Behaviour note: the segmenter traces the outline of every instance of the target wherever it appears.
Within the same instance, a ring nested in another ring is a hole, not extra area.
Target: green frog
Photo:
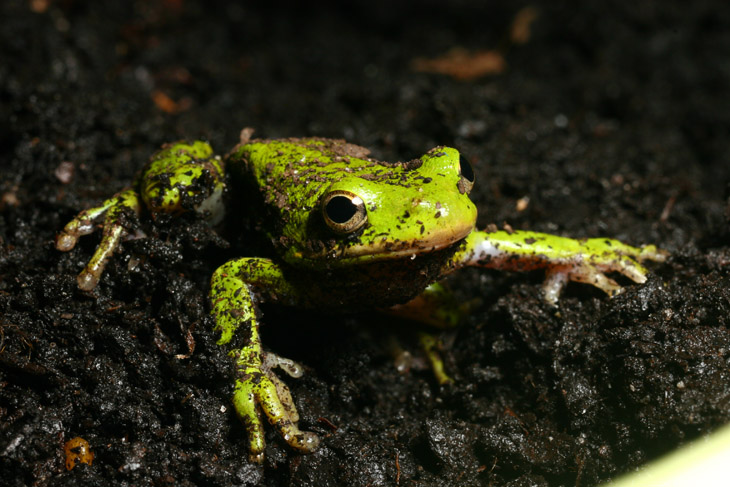
[[[302,376],[302,366],[263,348],[259,332],[261,314],[256,303],[268,301],[285,305],[344,312],[378,309],[441,328],[456,326],[462,313],[439,280],[456,269],[471,266],[517,271],[544,269],[547,275],[543,286],[545,299],[555,305],[564,286],[571,280],[593,285],[612,296],[623,290],[607,273],[617,272],[640,284],[648,278],[642,261],[663,261],[667,254],[653,245],[634,247],[608,238],[576,239],[522,230],[476,230],[477,209],[468,196],[476,180],[471,164],[453,147],[435,147],[417,159],[389,164],[370,157],[368,149],[340,140],[320,138],[251,139],[251,129],[243,129],[240,142],[224,157],[216,156],[207,142],[178,142],[163,147],[140,172],[131,188],[125,189],[97,207],[80,212],[58,235],[56,248],[69,252],[81,236],[92,233],[100,220],[103,233],[99,246],[77,279],[80,289],[91,292],[101,279],[105,265],[137,220],[128,216],[198,213],[215,226],[225,218],[253,217],[273,248],[273,258],[241,257],[221,265],[212,276],[209,297],[219,345],[226,347],[235,369],[233,405],[248,434],[251,461],[264,461],[264,419],[274,426],[286,443],[302,453],[316,450],[321,439],[315,434],[298,428],[299,417],[287,385],[273,372],[276,367],[292,377]],[[439,383],[451,381],[438,355],[438,342],[426,332],[420,338]]]

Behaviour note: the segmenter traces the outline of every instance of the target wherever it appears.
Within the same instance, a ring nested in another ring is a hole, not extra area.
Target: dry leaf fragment
[[[536,8],[532,7],[525,7],[516,14],[511,25],[510,32],[510,41],[514,44],[526,44],[529,40],[531,36],[531,26],[538,16],[538,12]]]
[[[412,63],[412,69],[419,72],[424,72],[444,74],[459,80],[472,80],[485,76],[499,74],[503,72],[506,66],[505,60],[501,53],[495,50],[483,50],[471,52],[462,48],[453,48],[444,55],[436,58],[417,58]]]
[[[186,97],[182,98],[180,102],[176,102],[165,93],[159,90],[154,90],[152,93],[152,100],[159,109],[170,114],[174,114],[188,110],[192,104],[192,100]]]

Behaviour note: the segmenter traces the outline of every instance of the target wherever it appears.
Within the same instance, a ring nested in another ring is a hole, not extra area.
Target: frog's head
[[[327,234],[321,241],[324,245],[318,249],[319,256],[335,263],[347,264],[377,260],[394,259],[423,254],[446,248],[466,237],[474,229],[477,213],[476,208],[468,196],[474,181],[474,173],[469,163],[453,148],[437,147],[418,159],[404,163],[390,164],[371,162],[345,171],[320,193],[319,214],[313,213],[311,219],[319,219],[320,235]]]

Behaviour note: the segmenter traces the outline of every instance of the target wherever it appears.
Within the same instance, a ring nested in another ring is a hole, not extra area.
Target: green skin
[[[213,224],[222,221],[225,204],[247,195],[246,208],[252,207],[278,258],[244,257],[227,262],[216,270],[211,280],[210,301],[220,345],[227,347],[236,369],[233,403],[248,432],[251,461],[263,462],[264,445],[263,416],[277,429],[287,444],[302,452],[312,452],[320,445],[318,435],[298,429],[298,414],[287,386],[272,371],[278,367],[294,378],[303,375],[300,365],[264,350],[259,336],[260,316],[256,303],[263,300],[294,306],[341,311],[355,311],[373,308],[442,328],[456,325],[463,311],[436,281],[460,267],[473,266],[521,271],[545,268],[547,276],[544,287],[545,299],[554,305],[568,280],[591,284],[613,296],[622,288],[605,273],[618,272],[641,284],[649,271],[639,263],[645,260],[663,261],[667,254],[652,245],[636,248],[605,237],[580,240],[527,231],[475,231],[477,212],[468,195],[473,183],[471,169],[455,149],[440,146],[411,162],[389,164],[369,158],[367,149],[338,140],[311,138],[275,140],[248,140],[249,131],[243,130],[240,143],[223,159],[214,155],[207,142],[175,143],[161,149],[140,173],[134,185],[73,219],[58,237],[56,247],[64,252],[73,248],[80,236],[91,233],[102,217],[103,240],[77,280],[80,288],[89,292],[96,287],[108,259],[131,229],[125,214],[141,214],[143,206],[150,215],[196,211]],[[439,383],[450,382],[438,353],[439,342],[427,333],[421,333],[421,341]]]

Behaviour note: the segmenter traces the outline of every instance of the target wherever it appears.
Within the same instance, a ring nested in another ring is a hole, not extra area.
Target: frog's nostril
[[[460,177],[457,186],[458,189],[461,194],[468,194],[471,190],[474,184],[475,176],[472,166],[464,156],[460,155],[459,160],[460,170]]]
[[[473,169],[471,165],[467,159],[462,155],[460,155],[459,163],[460,165],[460,172],[461,176],[465,178],[469,183],[474,183],[475,177]]]

